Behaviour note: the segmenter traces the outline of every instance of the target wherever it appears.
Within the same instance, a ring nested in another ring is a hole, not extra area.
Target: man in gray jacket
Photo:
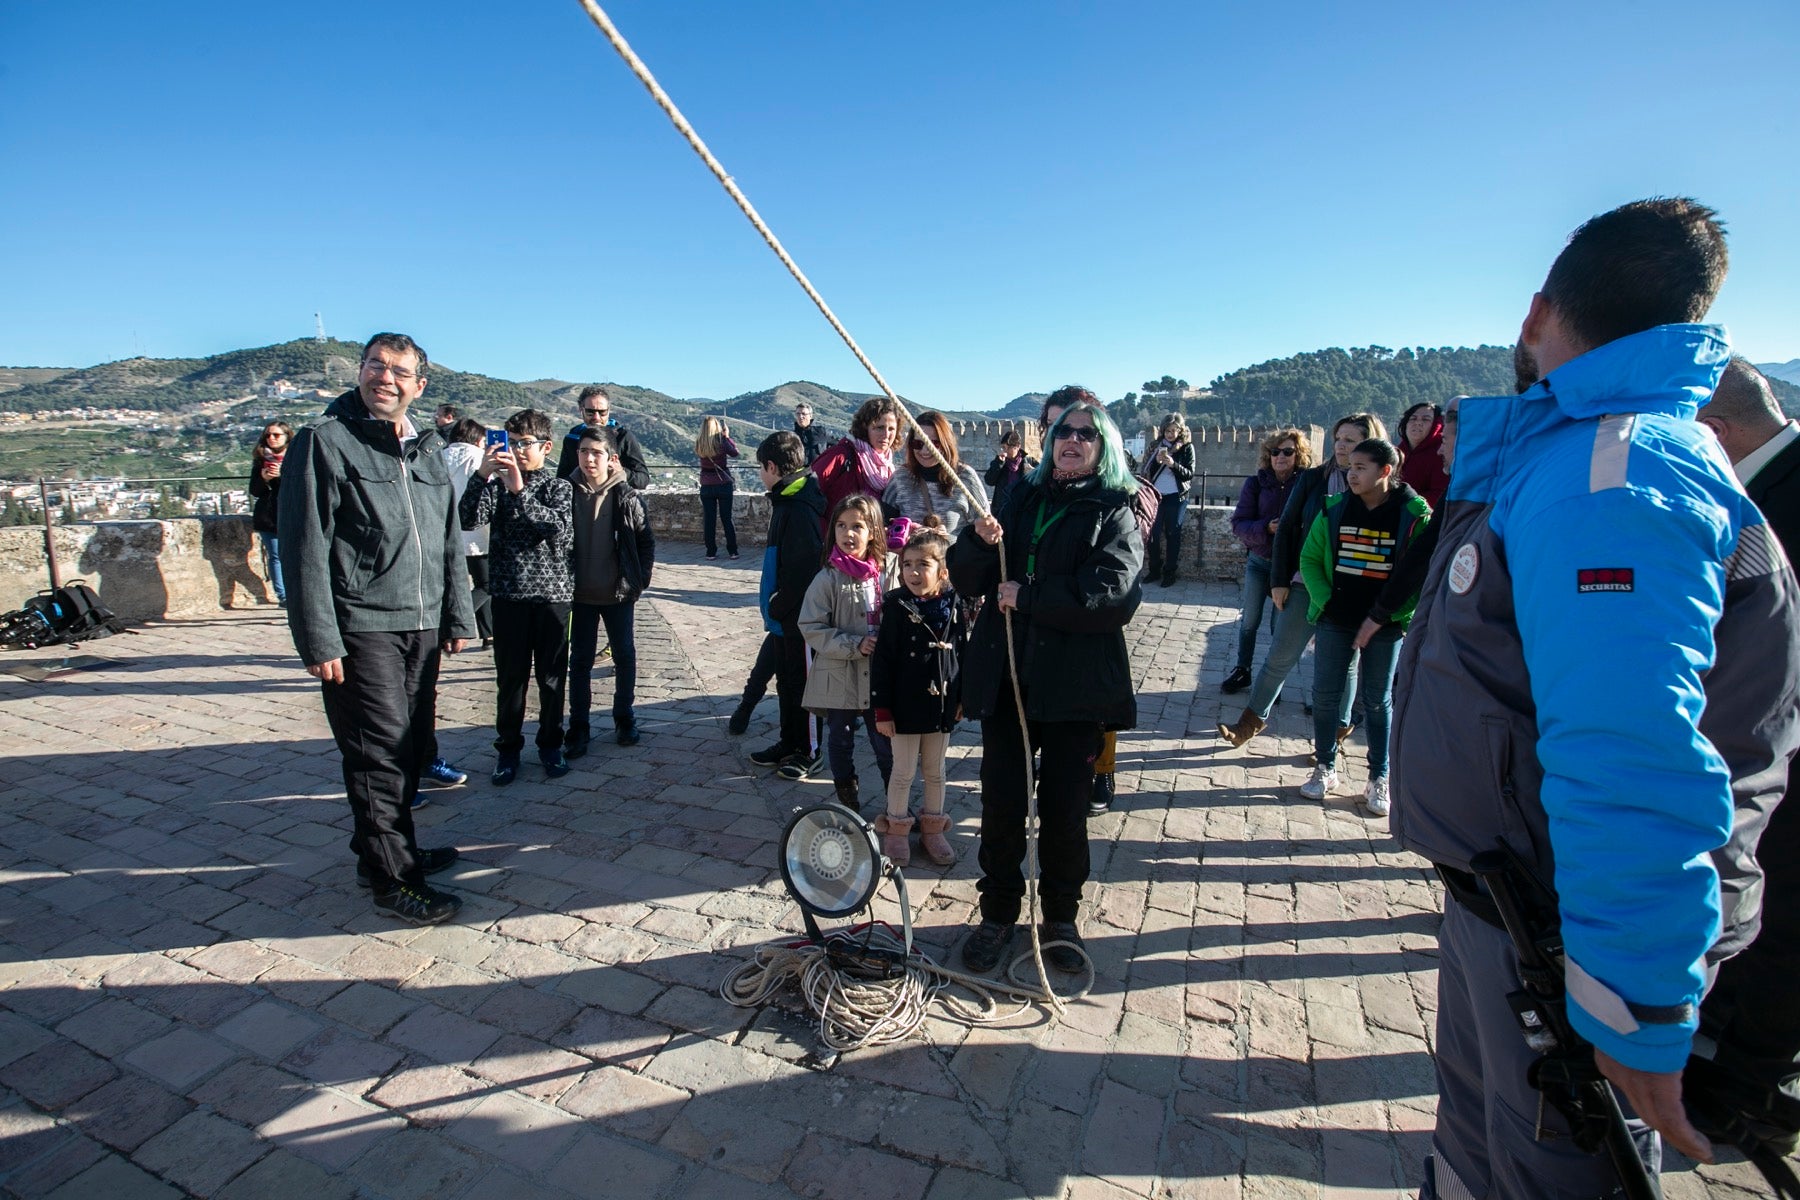
[[[407,411],[426,386],[427,354],[407,335],[382,332],[364,346],[358,386],[332,402],[322,421],[297,433],[284,460],[278,518],[284,574],[290,580],[288,616],[296,648],[309,673],[321,681],[325,711],[342,758],[345,785],[353,819],[358,883],[373,890],[376,909],[422,925],[446,920],[460,909],[460,899],[427,886],[424,876],[449,867],[458,857],[455,848],[419,849],[410,810],[419,785],[421,748],[432,733],[440,652],[459,653],[475,630],[456,502],[439,432],[416,426]]]

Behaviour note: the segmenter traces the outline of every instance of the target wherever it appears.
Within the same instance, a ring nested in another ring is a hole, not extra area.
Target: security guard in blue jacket
[[[1501,844],[1543,884],[1549,921],[1560,925],[1568,1017],[1629,1109],[1691,1157],[1711,1158],[1681,1105],[1681,1077],[1712,968],[1753,936],[1760,891],[1754,843],[1781,792],[1797,738],[1796,590],[1791,566],[1713,439],[1693,421],[1730,355],[1724,330],[1700,324],[1726,274],[1724,235],[1712,211],[1688,199],[1638,201],[1592,219],[1575,232],[1532,301],[1516,349],[1521,396],[1462,400],[1456,461],[1438,544],[1396,679],[1392,830],[1403,844],[1438,865],[1450,897],[1440,938],[1437,1126],[1424,1197],[1536,1200],[1612,1196],[1620,1176],[1607,1158],[1581,1151],[1526,1080],[1533,1058],[1506,998],[1520,988],[1516,957],[1471,862]],[[1654,1171],[1658,1150],[1648,1130],[1639,1145]]]

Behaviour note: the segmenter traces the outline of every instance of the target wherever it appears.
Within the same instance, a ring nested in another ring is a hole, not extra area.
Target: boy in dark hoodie
[[[801,705],[806,681],[806,644],[797,626],[802,600],[821,563],[825,495],[807,468],[806,451],[799,437],[789,432],[775,432],[763,440],[756,453],[759,470],[771,503],[771,518],[763,562],[759,598],[766,631],[781,637],[781,657],[775,681],[780,715],[780,739],[773,745],[749,756],[754,764],[771,768],[796,763],[809,774],[818,768],[821,755],[815,722]]]
[[[524,741],[522,734],[527,686],[535,663],[539,697],[538,755],[550,778],[563,776],[570,770],[563,751],[564,692],[569,650],[568,629],[575,582],[571,562],[573,539],[573,496],[571,484],[544,467],[553,432],[547,415],[528,408],[512,415],[504,424],[509,439],[505,447],[490,443],[481,466],[460,500],[459,515],[464,531],[491,524],[489,590],[492,602],[493,648],[497,680],[496,722],[498,758],[491,782],[504,787],[516,778]]]
[[[634,746],[640,739],[634,708],[637,667],[634,628],[634,604],[650,583],[656,545],[643,500],[627,480],[612,431],[605,427],[586,427],[580,436],[574,487],[574,605],[571,625],[572,653],[569,676],[570,718],[564,753],[569,759],[583,756],[590,746],[591,674],[597,658],[599,629],[604,623],[614,669],[613,725],[619,746]]]

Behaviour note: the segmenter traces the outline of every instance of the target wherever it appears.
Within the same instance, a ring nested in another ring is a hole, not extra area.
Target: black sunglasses
[[[1270,451],[1271,456],[1282,457],[1287,457],[1297,455],[1297,449],[1289,447],[1287,448],[1277,448]]]
[[[1098,430],[1091,426],[1080,427],[1060,425],[1054,430],[1053,439],[1058,441],[1072,439],[1085,443],[1092,443],[1098,441],[1100,435]]]

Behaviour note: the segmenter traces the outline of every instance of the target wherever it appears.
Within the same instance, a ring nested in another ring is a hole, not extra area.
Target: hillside
[[[1770,363],[1756,364],[1761,371],[1772,379],[1779,379],[1791,385],[1800,386],[1800,358],[1795,358],[1783,363]]]

